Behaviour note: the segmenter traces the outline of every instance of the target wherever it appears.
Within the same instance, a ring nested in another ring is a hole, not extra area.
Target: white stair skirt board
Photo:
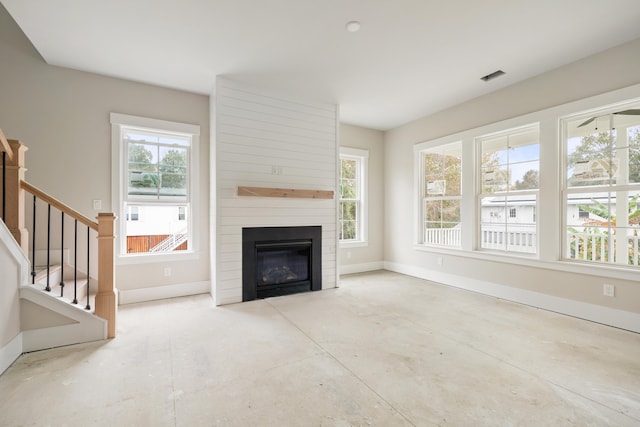
[[[20,291],[20,298],[27,300],[60,314],[76,322],[71,324],[25,331],[22,332],[22,352],[26,352],[79,343],[102,340],[107,338],[107,321],[96,316],[91,312],[84,310],[82,304],[76,306],[29,286],[21,286]]]
[[[10,341],[4,346],[0,348],[0,375],[23,353],[23,348],[22,333],[19,333]]]
[[[352,274],[366,272],[374,271],[384,269],[384,261],[378,261],[376,262],[362,263],[358,264],[342,265],[339,266],[339,275],[348,274]]]
[[[640,333],[640,314],[562,298],[540,293],[460,276],[452,274],[437,272],[414,266],[390,262],[385,262],[384,265],[386,270],[424,279],[442,284],[472,291],[518,303],[591,321],[635,332]]]
[[[125,290],[120,288],[118,293],[119,299],[119,304],[129,304],[156,300],[209,293],[211,292],[211,285],[209,281],[201,281],[188,283],[159,286],[144,288]]]

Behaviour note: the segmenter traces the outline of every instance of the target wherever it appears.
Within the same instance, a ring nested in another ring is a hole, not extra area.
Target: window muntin
[[[640,244],[638,240],[640,217],[638,202],[640,198],[640,114],[640,102],[636,101],[590,112],[562,120],[562,129],[564,137],[565,167],[564,210],[565,224],[564,259],[593,263],[629,266],[640,266]]]
[[[338,210],[338,236],[341,244],[366,244],[367,240],[366,225],[367,214],[366,209],[366,188],[368,151],[364,150],[342,147],[340,151],[339,203]]]
[[[537,250],[537,233],[536,216],[539,182],[539,149],[539,126],[535,124],[477,138],[480,165],[479,192],[480,228],[479,247],[483,249],[499,250],[508,252],[536,254]]]
[[[421,191],[422,208],[421,213],[422,221],[420,243],[427,245],[454,247],[461,247],[461,223],[460,212],[462,196],[461,188],[462,166],[462,146],[461,141],[424,150],[420,154],[422,176]]]

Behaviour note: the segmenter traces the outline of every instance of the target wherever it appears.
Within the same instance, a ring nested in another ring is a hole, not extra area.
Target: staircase
[[[159,243],[148,250],[151,253],[156,253],[169,252],[180,246],[182,244],[187,241],[188,237],[188,232],[186,228],[185,228],[175,233],[170,235]]]
[[[0,330],[0,374],[21,352],[115,337],[116,305],[114,255],[114,228],[115,216],[111,213],[100,213],[95,222],[24,180],[26,147],[18,140],[7,140],[0,129],[0,151],[2,158],[0,173]]]

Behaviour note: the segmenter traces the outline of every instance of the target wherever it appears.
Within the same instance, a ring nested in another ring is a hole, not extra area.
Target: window
[[[194,168],[199,132],[198,126],[117,114],[111,114],[114,179],[113,206],[119,209],[121,216],[127,219],[120,222],[118,256],[174,254],[185,253],[194,251],[193,227],[195,175]]]
[[[421,183],[421,212],[422,236],[420,236],[422,244],[453,247],[461,247],[461,233],[460,206],[462,198],[461,188],[462,156],[462,146],[461,141],[424,150],[420,153]]]
[[[367,207],[366,202],[368,155],[368,151],[364,150],[342,147],[340,151],[339,208],[339,240],[342,245],[367,245]]]
[[[480,188],[479,193],[480,228],[479,246],[483,249],[490,249],[518,253],[537,253],[537,229],[535,216],[539,185],[539,129],[537,124],[513,129],[498,133],[477,138],[479,157]]]
[[[138,207],[134,206],[128,206],[127,210],[126,211],[126,220],[129,221],[138,221],[139,219],[139,211]]]
[[[639,266],[639,251],[640,211],[637,204],[640,199],[640,114],[640,101],[633,101],[562,119],[562,129],[564,140],[565,164],[564,207],[565,229],[564,258],[583,262],[629,266]]]

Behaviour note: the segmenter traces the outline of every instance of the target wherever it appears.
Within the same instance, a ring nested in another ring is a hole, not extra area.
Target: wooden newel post
[[[107,320],[108,325],[107,338],[114,338],[116,334],[116,318],[117,302],[115,290],[115,224],[116,216],[112,213],[99,213],[97,218],[98,222],[98,291],[95,300],[95,314],[100,317]]]
[[[25,152],[29,149],[18,140],[8,140],[9,145],[12,152],[11,159],[7,155],[6,169],[6,213],[5,224],[21,247],[24,253],[28,255],[28,249],[29,245],[28,232],[25,226],[25,217],[24,213],[25,207],[24,192],[21,188],[21,182],[25,176]]]

